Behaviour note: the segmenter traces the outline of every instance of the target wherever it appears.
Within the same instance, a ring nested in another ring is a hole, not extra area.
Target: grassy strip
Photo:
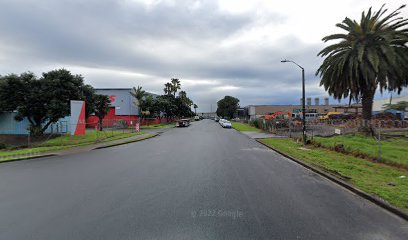
[[[349,183],[370,194],[375,195],[383,199],[393,205],[408,212],[408,175],[406,171],[398,169],[378,163],[374,163],[358,158],[352,156],[339,153],[326,149],[311,147],[305,151],[299,148],[303,146],[290,139],[276,138],[262,139],[261,141],[265,144],[270,146],[293,157],[330,173],[338,176]],[[406,176],[404,179],[399,176]]]
[[[260,129],[253,127],[247,124],[236,122],[232,122],[232,127],[237,130],[240,131],[254,131],[259,132],[260,130]]]
[[[343,144],[345,152],[350,153],[356,155],[360,154],[365,155],[373,159],[378,159],[379,153],[379,145],[376,139],[360,135],[345,135],[343,136],[336,136],[327,138],[321,137],[315,137],[314,141],[322,146],[327,148],[334,149],[338,145]],[[403,137],[399,138],[387,139],[381,140],[381,162],[392,165],[408,167],[408,139]]]
[[[144,132],[133,132],[111,131],[88,131],[85,135],[73,136],[67,134],[56,138],[51,139],[43,143],[38,147],[60,146],[79,145],[91,143],[103,142],[121,139],[146,133]]]
[[[96,149],[100,149],[112,147],[122,145],[136,142],[148,139],[156,136],[160,134],[150,134],[141,138],[130,140],[118,143],[110,144],[103,146],[95,148]]]
[[[160,124],[156,124],[145,126],[141,126],[141,129],[160,129],[173,127],[176,125],[173,123],[169,123],[171,124],[166,123],[162,123]]]
[[[30,156],[33,156],[47,152],[62,150],[73,147],[82,146],[103,142],[107,142],[130,137],[138,135],[145,134],[145,132],[124,133],[122,132],[108,132],[104,133],[98,132],[89,132],[85,135],[77,136],[64,135],[47,141],[43,143],[37,147],[5,151],[0,151],[0,161],[7,161],[13,159],[17,159],[26,158]]]

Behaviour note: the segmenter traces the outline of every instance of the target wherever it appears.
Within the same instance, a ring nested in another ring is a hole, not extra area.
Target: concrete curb
[[[327,173],[302,161],[288,155],[262,142],[261,143],[261,139],[255,139],[256,141],[265,146],[280,154],[285,157],[320,175],[333,182],[347,189],[369,201],[398,216],[408,221],[408,214],[400,209],[397,208],[380,199],[361,190],[341,180],[333,175]]]
[[[45,157],[58,156],[58,154],[43,154],[45,155],[40,155],[28,157],[22,158],[12,159],[8,160],[0,161],[0,165],[2,163],[10,162],[19,161],[29,160],[32,159],[41,158]]]
[[[132,143],[149,139],[157,136],[161,134],[160,133],[156,133],[137,139],[131,140],[123,142],[112,144],[107,145],[94,148],[91,150],[96,150],[108,148],[118,146],[127,144]]]

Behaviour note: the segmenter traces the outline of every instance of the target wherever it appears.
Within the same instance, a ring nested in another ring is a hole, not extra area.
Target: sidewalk
[[[273,138],[285,138],[285,136],[280,136],[273,134],[264,132],[246,131],[241,131],[241,133],[249,137],[249,138],[256,139]]]

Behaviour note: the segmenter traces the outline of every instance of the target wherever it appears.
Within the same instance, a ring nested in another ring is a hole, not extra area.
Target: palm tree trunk
[[[362,108],[363,125],[362,125],[360,130],[366,133],[373,133],[373,130],[371,124],[372,113],[373,101],[376,89],[375,87],[372,89],[368,90],[363,93],[362,98]]]

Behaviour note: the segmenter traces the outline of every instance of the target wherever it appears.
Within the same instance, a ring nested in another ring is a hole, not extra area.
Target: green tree
[[[98,119],[98,127],[99,131],[102,131],[103,129],[103,120],[105,116],[106,116],[110,109],[110,105],[111,101],[110,102],[109,96],[106,95],[96,94],[94,96],[94,112],[96,117],[97,115]]]
[[[335,39],[340,41],[323,49],[318,55],[325,58],[322,64],[315,74],[321,76],[321,84],[334,98],[339,99],[350,97],[356,100],[361,99],[363,110],[363,120],[371,120],[373,99],[378,87],[381,92],[384,90],[396,91],[400,92],[402,88],[408,85],[408,30],[407,28],[408,20],[398,16],[400,10],[406,6],[404,5],[386,16],[387,9],[382,8],[377,12],[372,12],[371,7],[367,13],[363,12],[361,18],[360,22],[347,18],[336,26],[346,31],[346,33],[330,35],[323,38],[324,43]],[[365,130],[369,129],[366,121]]]
[[[85,105],[85,113],[87,119],[91,114],[95,112],[95,108],[94,97],[96,94],[96,92],[94,88],[90,85],[84,85],[81,89],[83,97],[82,96],[82,100],[84,100],[86,104]]]
[[[5,111],[17,111],[16,120],[20,121],[27,118],[30,123],[30,133],[33,135],[42,135],[49,125],[70,114],[70,100],[85,100],[84,92],[88,93],[89,87],[84,85],[82,76],[71,74],[67,69],[60,69],[43,73],[41,78],[37,79],[35,75],[29,72],[18,75],[13,74],[1,77],[0,92],[0,110]]]
[[[239,99],[235,98],[231,96],[225,96],[223,99],[218,101],[217,104],[217,110],[216,112],[218,116],[224,117],[233,118],[237,111],[239,107]]]
[[[175,97],[174,99],[173,95],[163,95],[156,98],[156,112],[160,112],[165,116],[168,118],[173,118],[175,115],[176,117],[177,108],[175,104]]]
[[[400,101],[395,104],[385,104],[384,106],[387,110],[392,109],[400,111],[406,111],[407,108],[408,110],[408,102],[406,101]]]

